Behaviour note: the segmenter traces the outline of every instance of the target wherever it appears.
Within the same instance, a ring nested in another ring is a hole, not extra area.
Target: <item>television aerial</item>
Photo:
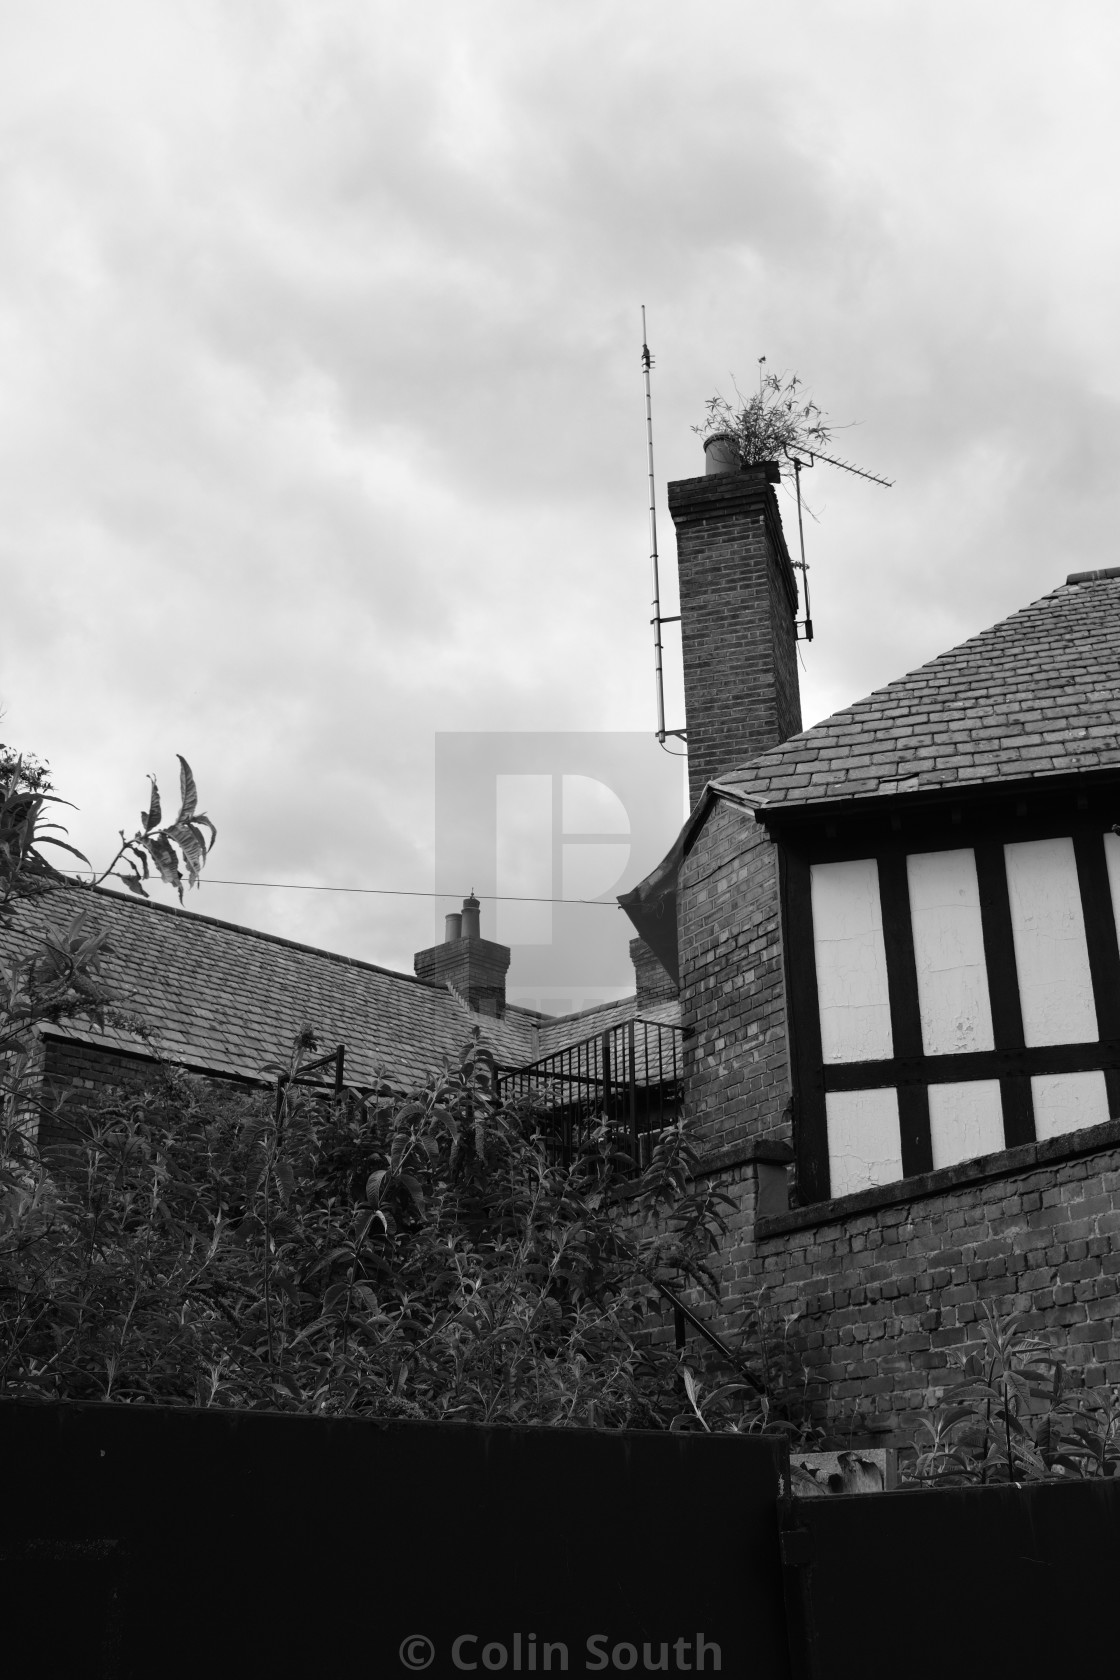
[[[646,310],[642,304],[642,363],[645,397],[649,499],[650,558],[652,571],[654,651],[657,721],[656,738],[667,752],[666,741],[673,738],[687,742],[686,729],[665,729],[662,624],[680,622],[680,615],[662,615],[660,607],[659,562],[657,531],[652,419],[651,372],[655,362],[647,343]],[[894,482],[839,458],[805,446],[796,446],[785,452],[794,473],[800,557],[793,565],[802,573],[805,614],[795,625],[796,639],[812,641],[813,635],[802,513],[801,472],[813,468],[821,462],[885,488],[893,487]],[[766,357],[758,357],[761,395],[763,375],[762,366]]]

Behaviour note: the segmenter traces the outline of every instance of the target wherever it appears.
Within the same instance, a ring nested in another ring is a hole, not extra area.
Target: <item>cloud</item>
[[[0,175],[0,562],[4,577],[0,680],[5,736],[52,757],[83,848],[102,856],[153,771],[189,756],[223,835],[212,867],[228,877],[428,888],[432,881],[432,742],[440,729],[640,729],[653,726],[638,305],[650,306],[659,481],[699,470],[692,425],[712,390],[754,379],[757,355],[801,373],[844,431],[841,452],[898,481],[886,492],[818,467],[807,531],[817,638],[805,654],[806,721],[855,698],[1061,582],[1067,570],[1112,562],[1117,429],[1116,222],[1110,211],[1117,119],[1107,80],[1120,27],[1104,5],[1079,7],[1078,30],[1055,31],[1042,5],[801,5],[795,13],[716,2],[687,30],[676,7],[488,4],[83,5],[48,2],[8,21],[0,71],[6,162]],[[401,967],[433,936],[431,903],[212,888],[194,899],[199,908]],[[672,612],[672,535],[662,501],[667,611]],[[670,670],[670,721],[682,722],[678,675]]]

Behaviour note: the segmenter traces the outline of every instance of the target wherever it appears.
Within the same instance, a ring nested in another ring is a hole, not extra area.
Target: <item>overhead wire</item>
[[[203,876],[200,881],[210,885],[223,885],[280,890],[292,890],[385,896],[406,896],[436,898],[466,898],[467,894],[450,891],[440,891],[327,885],[312,883],[267,882],[229,879]],[[619,908],[612,899],[554,898],[530,895],[522,895],[473,893],[480,901],[499,902],[529,902],[555,904],[585,904]],[[59,872],[80,877],[84,871],[68,869]]]

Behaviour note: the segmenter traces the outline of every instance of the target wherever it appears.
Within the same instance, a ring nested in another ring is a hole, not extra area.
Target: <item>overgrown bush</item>
[[[315,1042],[305,1033],[272,1096],[220,1089],[167,1068],[141,1093],[108,1097],[71,1117],[68,1144],[45,1162],[18,1132],[7,1135],[0,1219],[0,1394],[405,1415],[428,1418],[666,1428],[686,1422],[684,1384],[709,1383],[708,1427],[751,1429],[777,1420],[759,1367],[683,1377],[678,1353],[656,1334],[662,1315],[655,1281],[712,1283],[710,1265],[722,1228],[718,1194],[693,1187],[691,1143],[683,1123],[661,1134],[646,1174],[624,1195],[614,1136],[604,1123],[585,1155],[567,1167],[555,1159],[541,1114],[497,1098],[493,1060],[475,1036],[458,1065],[405,1100],[387,1090],[331,1102],[295,1082]]]
[[[0,762],[0,936],[13,933],[21,900],[58,893],[59,926],[45,905],[0,955],[0,1394],[7,1396],[301,1409],[495,1421],[747,1430],[780,1426],[804,1435],[805,1397],[787,1371],[789,1351],[758,1316],[724,1355],[694,1344],[688,1366],[665,1340],[659,1284],[718,1292],[713,1268],[726,1198],[697,1183],[689,1124],[663,1131],[638,1182],[605,1119],[575,1163],[558,1162],[543,1112],[499,1100],[493,1061],[476,1036],[457,1065],[407,1098],[386,1088],[327,1102],[300,1083],[315,1041],[302,1034],[271,1093],[218,1086],[157,1065],[146,1088],[46,1109],[34,1062],[37,1029],[48,1022],[116,1023],[143,1034],[143,1018],[121,1012],[102,971],[107,948],[91,897],[67,917],[72,898],[39,847],[68,845],[47,820],[53,797],[46,768],[7,752]],[[141,892],[149,861],[172,888],[195,883],[214,831],[198,810],[191,768],[181,760],[181,811],[164,828],[154,780],[148,809],[109,867],[128,861],[127,886]],[[45,1118],[55,1144],[45,1158],[36,1143]]]

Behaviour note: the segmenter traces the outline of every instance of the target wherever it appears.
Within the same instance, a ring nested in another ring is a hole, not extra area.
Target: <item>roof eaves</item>
[[[881,810],[914,810],[931,805],[946,805],[966,799],[971,806],[988,797],[1006,799],[1029,794],[1035,798],[1120,782],[1120,765],[1092,765],[1055,773],[1046,771],[1008,776],[990,775],[987,766],[967,767],[959,778],[924,781],[921,785],[901,784],[881,784],[870,791],[854,793],[847,787],[830,798],[776,801],[756,808],[755,819],[769,828],[785,823],[824,822],[858,811],[863,814]]]

